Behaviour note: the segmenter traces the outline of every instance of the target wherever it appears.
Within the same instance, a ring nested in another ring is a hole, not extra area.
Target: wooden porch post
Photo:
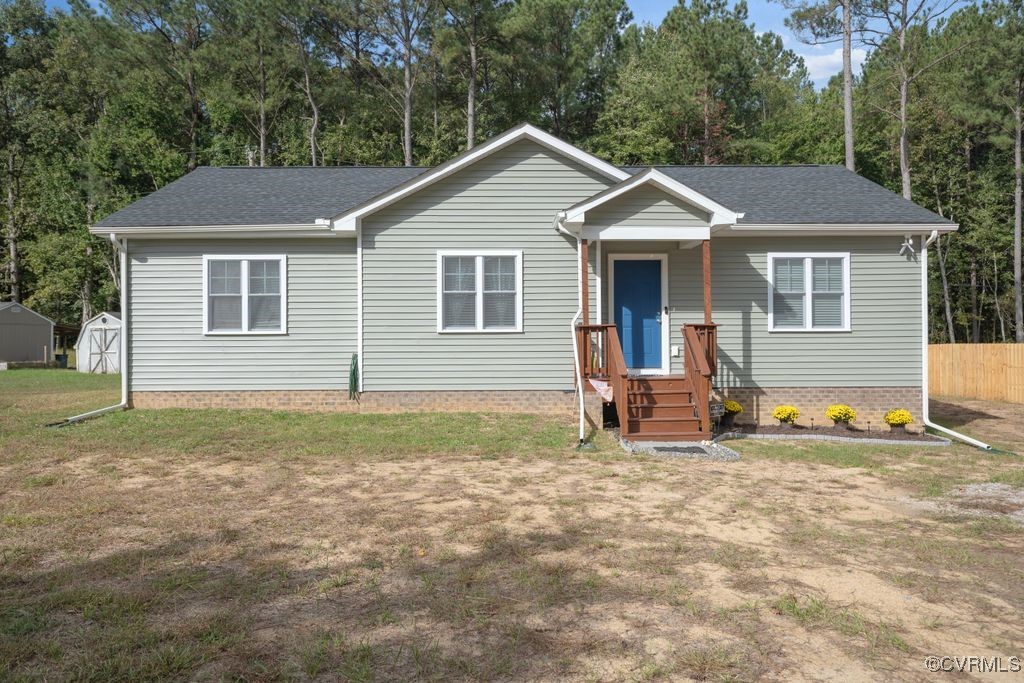
[[[712,324],[711,276],[711,262],[710,239],[702,241],[703,279],[704,322],[706,324]]]
[[[590,325],[589,306],[589,274],[588,241],[582,238],[580,245],[581,273],[581,281],[580,285],[582,294],[582,316],[581,323],[584,325]]]

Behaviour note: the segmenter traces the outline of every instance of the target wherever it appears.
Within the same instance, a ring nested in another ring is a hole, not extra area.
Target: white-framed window
[[[846,252],[830,253],[768,253],[769,294],[768,309],[770,331],[850,331],[850,254]]]
[[[443,333],[490,332],[522,332],[522,251],[506,250],[450,250],[437,252],[437,331]]]
[[[283,334],[287,332],[287,263],[285,255],[203,255],[203,330],[205,335],[252,335]]]

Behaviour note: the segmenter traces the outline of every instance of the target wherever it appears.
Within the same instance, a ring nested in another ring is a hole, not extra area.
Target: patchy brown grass
[[[39,427],[54,417],[116,401],[117,385],[108,379],[22,371],[0,374],[0,665],[4,678],[60,680],[248,679],[349,680],[925,680],[925,654],[1019,655],[1024,636],[1024,532],[999,516],[966,517],[922,505],[965,483],[995,481],[1021,487],[1020,458],[952,449],[737,443],[743,462],[720,463],[627,456],[603,436],[593,452],[576,452],[569,420],[486,415],[346,416],[216,411],[132,411],[57,431]],[[1004,430],[996,406],[973,405],[961,426],[985,437],[989,424]],[[1024,447],[1024,436],[1008,429],[998,436],[1003,447]]]

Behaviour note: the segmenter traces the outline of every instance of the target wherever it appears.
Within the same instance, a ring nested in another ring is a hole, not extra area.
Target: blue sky
[[[813,46],[801,43],[783,26],[787,11],[780,3],[763,0],[748,0],[750,19],[758,31],[772,31],[782,36],[786,46],[803,56],[812,79],[819,88],[824,86],[832,75],[841,72],[841,53],[838,45]],[[645,22],[657,25],[671,8],[676,4],[676,0],[627,0],[638,23]],[[864,49],[855,48],[853,52],[855,73],[859,72],[860,65],[866,56]],[[46,0],[46,4],[51,7],[66,7],[65,0]]]

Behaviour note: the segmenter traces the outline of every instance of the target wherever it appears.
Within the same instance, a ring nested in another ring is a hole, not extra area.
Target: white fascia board
[[[715,234],[726,235],[730,233],[747,235],[756,234],[779,236],[820,235],[861,235],[866,236],[924,234],[929,234],[933,232],[948,233],[958,230],[959,224],[879,224],[747,224],[733,225]]]
[[[734,225],[744,214],[734,212],[695,190],[655,169],[651,168],[632,176],[619,184],[573,206],[566,210],[565,224],[572,226],[584,225],[586,218],[586,212],[606,203],[644,184],[650,184],[678,199],[696,207],[709,214],[709,222],[710,226]]]
[[[649,241],[687,241],[694,240],[701,241],[710,239],[711,231],[709,227],[677,227],[655,226],[648,227],[638,226],[618,226],[614,227],[583,227],[582,237],[589,240],[626,240]]]
[[[93,227],[88,228],[91,234],[107,236],[114,235],[125,237],[142,238],[180,239],[185,238],[258,238],[277,237],[332,237],[339,236],[326,224],[303,224],[299,225],[215,225],[181,226]]]
[[[356,231],[363,217],[402,199],[518,141],[529,140],[567,157],[615,181],[621,181],[631,177],[628,173],[556,137],[529,124],[523,124],[504,133],[395,188],[360,206],[334,217],[330,223],[335,231]]]

